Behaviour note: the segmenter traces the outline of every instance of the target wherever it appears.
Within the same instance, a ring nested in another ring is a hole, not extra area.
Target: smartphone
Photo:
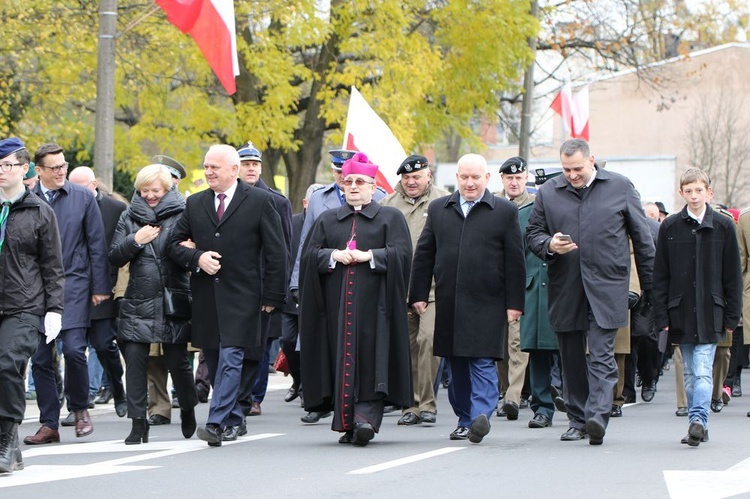
[[[568,242],[568,243],[572,242],[572,239],[570,235],[564,234],[562,234],[556,237],[561,241]]]

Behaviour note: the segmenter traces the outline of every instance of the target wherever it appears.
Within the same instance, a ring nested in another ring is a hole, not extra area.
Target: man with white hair
[[[209,188],[188,198],[186,208],[168,244],[171,258],[180,265],[191,270],[192,316],[192,343],[203,350],[214,388],[206,426],[198,428],[198,436],[210,446],[222,446],[222,432],[228,427],[238,426],[245,420],[238,396],[245,349],[259,344],[261,335],[261,312],[269,313],[283,305],[285,296],[286,256],[280,218],[273,205],[272,193],[254,188],[239,180],[240,156],[230,145],[214,145],[207,151],[204,161],[205,175]],[[194,242],[194,248],[179,244],[189,239]]]

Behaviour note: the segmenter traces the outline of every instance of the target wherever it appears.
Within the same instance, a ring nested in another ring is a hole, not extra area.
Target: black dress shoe
[[[300,418],[303,423],[309,423],[307,424],[317,423],[320,419],[328,417],[331,415],[331,412],[316,412],[308,412],[308,414]]]
[[[352,444],[356,446],[366,446],[374,437],[375,432],[372,426],[368,423],[355,423],[352,438]]]
[[[589,436],[589,445],[601,445],[603,442],[603,438],[605,434],[605,427],[593,419],[589,419],[586,424],[586,432]]]
[[[551,384],[550,389],[553,399],[554,404],[557,411],[564,413],[566,412],[565,403],[562,394],[561,390]]]
[[[702,424],[696,421],[690,424],[687,437],[688,437],[687,446],[697,447],[702,442],[705,435],[705,429]]]
[[[676,411],[675,410],[675,415],[679,417],[684,417],[688,416],[688,411],[687,407],[678,407]]]
[[[548,416],[538,413],[529,421],[528,426],[530,428],[544,428],[552,426],[552,422]]]
[[[197,384],[196,387],[196,391],[199,403],[207,403],[208,401],[208,397],[210,389],[205,386],[206,385],[201,384]]]
[[[113,396],[112,392],[107,388],[103,387],[94,401],[95,404],[107,404],[112,400]]]
[[[227,426],[222,434],[222,441],[235,441],[239,434],[239,425],[235,426]]]
[[[436,413],[435,413],[428,411],[424,411],[420,412],[419,417],[423,423],[433,424],[436,423]]]
[[[170,419],[158,414],[153,414],[153,415],[149,417],[148,422],[150,426],[165,425],[171,424],[171,420]]]
[[[394,412],[400,409],[400,407],[395,405],[386,405],[383,410],[383,414],[386,414]]]
[[[118,417],[125,417],[127,414],[127,408],[128,410],[126,398],[123,395],[123,398],[115,400],[114,405],[115,411]]]
[[[207,442],[209,446],[218,447],[222,445],[222,432],[219,426],[215,424],[208,424],[204,427],[198,428],[197,432],[198,438]]]
[[[703,436],[700,441],[702,443],[708,442],[709,440],[708,432],[707,428],[704,432]],[[689,434],[686,435],[686,436],[681,439],[681,444],[688,444],[689,442]]]
[[[405,414],[398,420],[397,425],[416,425],[422,422],[421,418],[417,414],[409,412]]]
[[[73,412],[70,412],[67,417],[63,420],[60,421],[60,426],[69,427],[75,426],[75,416]]]
[[[181,425],[181,430],[184,438],[191,438],[196,431],[197,425],[194,409],[186,410],[180,409]]]
[[[286,394],[284,398],[284,401],[288,403],[291,402],[299,397],[299,389],[293,386],[291,387],[290,387]]]
[[[649,383],[644,383],[641,390],[641,397],[644,402],[648,402],[652,401],[655,395],[656,391],[656,383],[653,382]]]
[[[459,426],[450,434],[449,439],[452,440],[464,440],[468,439],[469,427]]]
[[[742,395],[741,383],[738,378],[733,384],[731,393],[733,398],[734,397],[741,397]]]
[[[521,409],[525,409],[529,408],[529,398],[527,398],[521,397],[519,407]]]
[[[483,439],[490,431],[490,424],[489,420],[485,414],[480,414],[472,423],[469,430],[468,437],[469,441],[473,443],[480,443]]]
[[[238,429],[238,437],[241,436],[247,435],[247,427],[246,422],[247,421],[243,420]]]
[[[612,408],[610,413],[610,417],[622,417],[622,407],[618,405],[614,404],[613,403]]]
[[[586,432],[572,427],[570,427],[566,432],[561,435],[561,441],[574,441],[584,439],[586,436]]]
[[[502,403],[500,403],[497,408],[496,413],[497,417],[501,417],[502,418],[507,417],[507,412],[506,414],[504,407],[506,406]]]
[[[353,431],[351,430],[346,432],[339,438],[338,443],[343,444],[348,444],[352,443],[353,439]]]
[[[503,402],[502,411],[504,413],[508,420],[517,420],[519,412],[519,406],[515,402],[509,401]]]
[[[713,412],[718,413],[722,411],[724,405],[722,401],[718,400],[712,399],[710,405],[710,407]]]

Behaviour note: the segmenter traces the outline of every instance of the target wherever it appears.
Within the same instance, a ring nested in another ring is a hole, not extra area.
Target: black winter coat
[[[732,330],[737,327],[741,313],[742,281],[739,250],[734,221],[707,206],[706,212],[701,224],[687,214],[687,206],[662,222],[657,243],[654,271],[653,300],[658,328],[669,327],[669,338],[672,343],[700,344],[717,343],[723,340],[726,328]]]
[[[109,254],[112,265],[120,267],[130,262],[129,272],[130,276],[125,294],[122,300],[117,321],[117,340],[143,343],[187,343],[190,339],[190,321],[169,318],[164,315],[163,302],[163,292],[165,285],[174,290],[189,291],[189,273],[167,257],[167,243],[185,207],[185,199],[174,189],[168,192],[152,210],[138,192],[134,194],[130,207],[121,215]],[[145,225],[160,226],[162,231],[155,240],[139,248],[135,242],[135,233]]]

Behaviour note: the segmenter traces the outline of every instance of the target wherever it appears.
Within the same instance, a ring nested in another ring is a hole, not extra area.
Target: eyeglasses
[[[351,179],[347,179],[343,181],[343,184],[348,187],[352,186],[353,184],[357,186],[357,187],[361,187],[367,184],[373,184],[376,182],[372,181],[368,181],[361,178],[358,178],[353,180]]]
[[[68,162],[65,163],[61,165],[52,167],[37,165],[37,167],[40,167],[48,170],[52,170],[55,174],[61,171],[67,171],[69,164]]]
[[[0,170],[2,170],[2,172],[7,172],[11,171],[14,166],[21,166],[25,164],[26,163],[3,163],[1,164],[0,165]]]

